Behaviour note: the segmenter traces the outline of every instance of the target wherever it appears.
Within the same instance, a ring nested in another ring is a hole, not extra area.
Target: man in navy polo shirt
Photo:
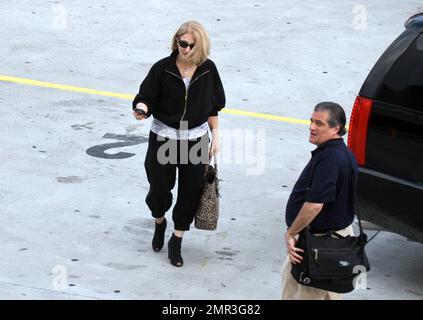
[[[312,153],[312,157],[297,180],[287,203],[285,218],[288,229],[285,235],[285,240],[288,256],[282,267],[282,299],[341,299],[340,294],[310,287],[299,284],[290,273],[292,264],[301,262],[303,250],[295,247],[299,232],[309,225],[311,232],[317,234],[324,233],[330,230],[335,230],[342,235],[353,235],[352,223],[354,219],[353,205],[354,201],[354,182],[357,177],[358,167],[354,156],[345,144],[342,137],[346,132],[345,126],[346,122],[345,112],[341,106],[332,102],[323,102],[316,105],[311,118],[309,142],[318,146]]]

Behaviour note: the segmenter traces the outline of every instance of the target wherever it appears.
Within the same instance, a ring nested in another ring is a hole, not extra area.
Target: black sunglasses
[[[182,40],[179,40],[178,43],[179,46],[183,48],[187,48],[189,45],[190,49],[193,49],[195,45],[195,43],[190,44],[186,41]]]

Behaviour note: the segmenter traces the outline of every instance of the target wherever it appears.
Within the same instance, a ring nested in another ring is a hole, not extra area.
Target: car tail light
[[[357,95],[353,108],[351,115],[348,132],[348,145],[355,155],[359,165],[365,165],[366,157],[366,147],[367,133],[369,118],[373,102],[371,99],[365,98]]]

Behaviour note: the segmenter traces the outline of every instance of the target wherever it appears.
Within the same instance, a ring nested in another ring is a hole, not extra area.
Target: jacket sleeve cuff
[[[147,106],[148,110],[147,114],[146,115],[147,119],[150,115],[151,117],[152,112],[151,108],[147,102],[141,98],[137,96],[136,96],[134,100],[133,99],[132,108],[133,110],[136,109],[136,105],[141,102],[142,103],[143,103]]]
[[[216,108],[215,106],[209,116],[218,116],[218,112],[219,112],[225,107],[223,106],[217,106]]]

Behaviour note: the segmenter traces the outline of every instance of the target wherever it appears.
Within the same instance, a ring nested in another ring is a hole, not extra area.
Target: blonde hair
[[[172,51],[178,50],[178,42],[181,36],[188,33],[193,36],[195,41],[195,45],[193,49],[189,52],[188,57],[191,62],[198,66],[207,60],[210,53],[210,42],[208,34],[204,27],[200,23],[196,21],[188,21],[183,23],[176,32],[172,39],[172,46],[171,44]]]

